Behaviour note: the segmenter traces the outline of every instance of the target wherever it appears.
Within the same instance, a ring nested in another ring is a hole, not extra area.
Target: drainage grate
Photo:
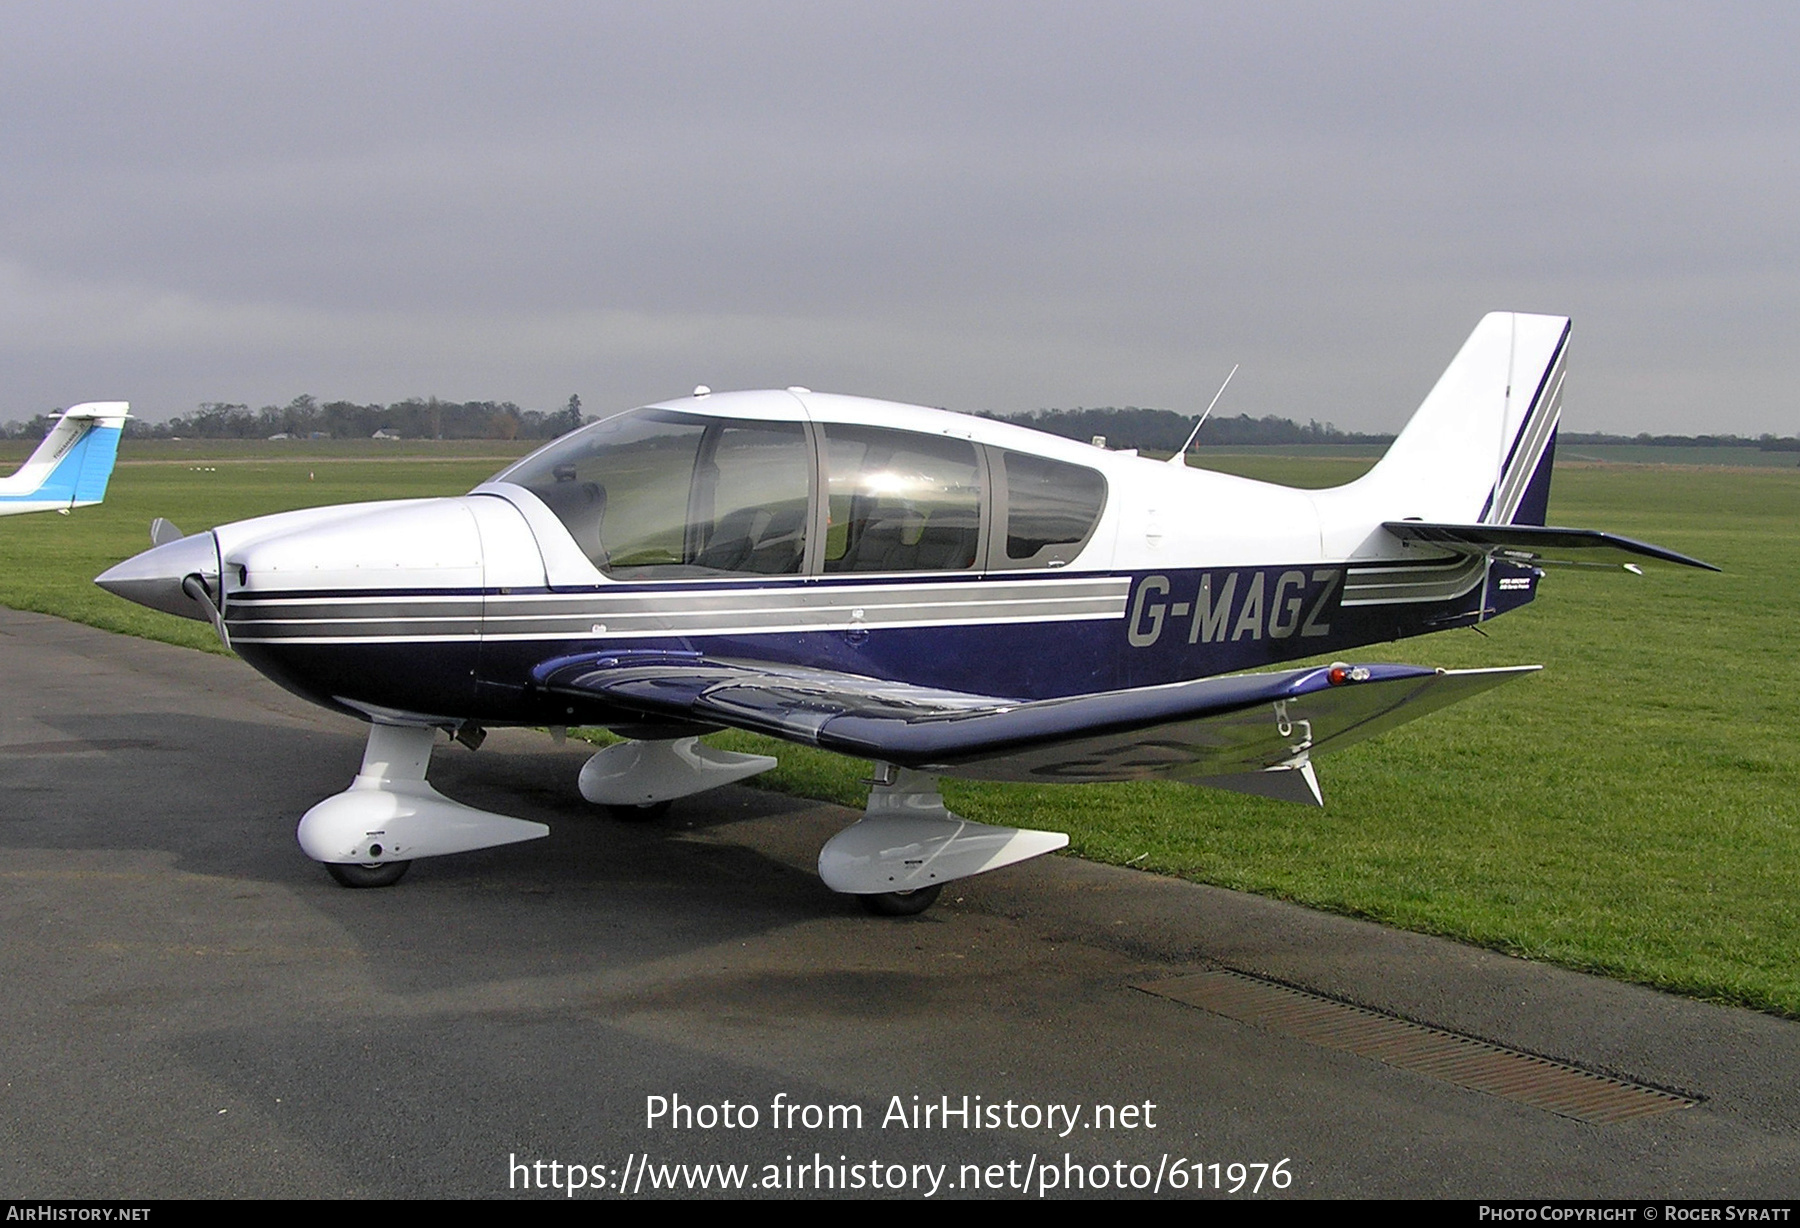
[[[1138,986],[1146,992],[1330,1048],[1346,1051],[1477,1091],[1496,1095],[1584,1122],[1607,1124],[1694,1106],[1696,1099],[1591,1073],[1575,1067],[1234,972],[1216,970]]]

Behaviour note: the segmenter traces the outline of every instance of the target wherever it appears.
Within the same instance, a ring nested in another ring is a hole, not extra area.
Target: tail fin
[[[1422,543],[1455,554],[1522,565],[1555,564],[1607,566],[1621,563],[1634,572],[1644,560],[1718,570],[1710,564],[1665,548],[1594,530],[1545,527],[1570,323],[1559,316],[1494,313],[1484,317],[1381,461],[1357,482],[1315,494],[1326,548],[1355,552],[1369,545]],[[1498,606],[1501,611],[1530,598],[1529,586]],[[1370,537],[1365,516],[1379,517],[1379,529]],[[1499,612],[1484,606],[1480,618]]]
[[[1484,317],[1378,465],[1356,484],[1362,496],[1376,495],[1393,520],[1414,519],[1427,522],[1544,525],[1570,328],[1567,317],[1495,312]]]
[[[127,402],[100,402],[78,405],[64,412],[44,440],[16,473],[0,480],[0,515],[92,505],[103,499],[116,458],[118,444],[129,407]]]

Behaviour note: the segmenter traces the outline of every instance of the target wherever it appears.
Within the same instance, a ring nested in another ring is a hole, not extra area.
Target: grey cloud
[[[1191,406],[1238,360],[1237,409],[1384,427],[1400,422],[1483,310],[1511,308],[1575,313],[1579,348],[1568,414],[1577,428],[1793,430],[1795,104],[1785,57],[1797,20],[1774,5],[1703,12],[1684,6],[718,5],[13,6],[0,51],[0,417],[106,392],[181,412],[200,399],[284,400],[302,390],[375,400],[431,391],[552,405],[577,388],[591,406],[670,395],[693,384],[804,383],[969,408],[1114,403]]]

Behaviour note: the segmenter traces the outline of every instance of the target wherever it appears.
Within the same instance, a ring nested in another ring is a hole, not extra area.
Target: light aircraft
[[[1545,563],[1709,565],[1658,547],[1590,530],[1544,527],[1570,330],[1563,317],[1501,313],[1485,316],[1384,458],[1361,479],[1331,490],[1290,489],[1056,438],[1009,423],[798,388],[695,395],[618,414],[561,437],[462,497],[359,504],[269,515],[181,538],[162,521],[154,548],[105,572],[97,583],[134,602],[211,622],[224,642],[257,669],[302,696],[369,721],[363,765],[349,788],[311,807],[298,826],[301,847],[347,886],[392,884],[411,860],[542,837],[545,826],[460,805],[425,783],[436,730],[475,746],[489,725],[606,726],[625,739],[593,754],[578,779],[587,800],[636,814],[770,768],[775,759],[714,749],[698,739],[724,726],[750,730],[875,761],[866,814],[823,846],[818,865],[825,884],[891,914],[927,908],[944,883],[1063,847],[1062,834],[971,824],[944,807],[939,777],[1046,782],[1170,779],[1319,805],[1313,759],[1539,667],[1447,671],[1380,663],[1262,668],[1487,620],[1533,600]]]
[[[0,516],[50,510],[65,511],[101,503],[113,468],[125,420],[130,417],[127,402],[99,402],[77,405],[63,412],[49,433],[20,468],[13,475],[0,479]]]

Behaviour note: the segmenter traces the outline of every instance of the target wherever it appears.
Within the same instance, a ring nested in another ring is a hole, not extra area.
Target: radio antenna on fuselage
[[[1188,449],[1193,443],[1205,421],[1219,401],[1241,364],[1234,364],[1232,369],[1181,447],[1169,459],[1169,464],[1185,465],[1185,456]]]

